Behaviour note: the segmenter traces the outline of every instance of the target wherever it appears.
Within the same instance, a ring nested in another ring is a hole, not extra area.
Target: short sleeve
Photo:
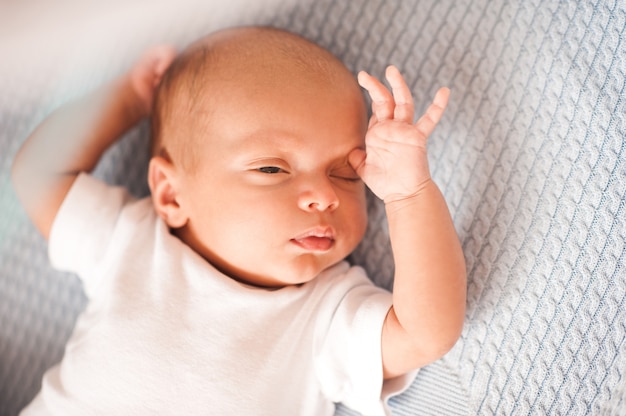
[[[383,323],[392,304],[392,295],[387,291],[372,285],[362,269],[352,267],[348,274],[359,274],[360,283],[351,287],[334,310],[323,341],[317,341],[316,369],[323,393],[333,402],[340,402],[364,415],[384,415],[389,413],[385,403],[388,397],[398,394],[407,388],[416,376],[412,373],[383,382],[382,357],[381,343]]]
[[[125,204],[132,198],[124,188],[111,186],[85,173],[78,176],[62,203],[53,223],[49,240],[49,255],[51,263],[57,269],[76,273],[81,277],[87,290],[104,257],[113,235],[115,225]]]

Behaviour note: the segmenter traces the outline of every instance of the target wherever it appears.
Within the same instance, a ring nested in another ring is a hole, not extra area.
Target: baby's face
[[[312,279],[323,270],[341,260],[351,252],[363,237],[367,223],[364,185],[348,162],[348,153],[355,148],[362,147],[366,126],[366,116],[360,92],[354,85],[329,87],[320,83],[311,84],[281,80],[267,85],[243,85],[227,82],[215,93],[212,106],[198,127],[203,135],[196,156],[198,162],[194,173],[183,175],[181,182],[181,202],[189,214],[189,223],[177,233],[188,244],[223,272],[238,280],[255,285],[272,287],[303,283]]]

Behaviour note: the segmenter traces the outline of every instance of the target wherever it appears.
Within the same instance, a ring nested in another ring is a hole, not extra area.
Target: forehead
[[[225,82],[211,90],[211,98],[203,103],[200,131],[204,132],[208,141],[214,145],[218,144],[229,145],[236,150],[246,147],[278,146],[308,146],[326,137],[338,146],[344,144],[352,147],[361,146],[366,126],[366,116],[364,103],[360,91],[346,86],[334,85],[318,80],[294,77],[266,79],[262,82],[254,79]]]
[[[243,40],[219,42],[217,46],[205,54],[200,47],[192,58],[198,60],[193,70],[185,72],[186,92],[177,97],[175,107],[185,110],[171,114],[174,123],[180,125],[186,136],[193,136],[193,143],[210,143],[210,147],[230,145],[241,150],[245,146],[273,146],[300,141],[301,146],[315,140],[318,136],[332,137],[335,144],[347,143],[351,146],[361,146],[366,126],[366,112],[362,93],[354,77],[341,62],[322,49],[299,39],[291,39],[285,45],[263,42],[262,36],[257,40],[245,35]],[[282,137],[279,141],[268,139]]]

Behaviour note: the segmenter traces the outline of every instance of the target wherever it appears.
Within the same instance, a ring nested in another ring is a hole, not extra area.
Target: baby
[[[357,82],[344,65],[327,51],[298,36],[272,28],[248,27],[220,31],[200,40],[179,55],[167,46],[152,48],[127,73],[78,101],[59,108],[32,133],[15,157],[12,175],[17,194],[35,225],[48,240],[52,265],[79,274],[90,302],[77,323],[61,363],[45,373],[40,393],[22,414],[103,415],[181,414],[330,415],[338,401],[365,414],[386,414],[385,398],[409,386],[417,369],[443,356],[460,337],[465,311],[466,279],[463,255],[444,198],[430,177],[425,143],[447,107],[448,89],[441,89],[424,115],[415,124],[412,95],[396,67],[388,67],[386,74],[391,90],[363,71]],[[145,116],[152,116],[152,155],[147,176],[152,197],[136,200],[120,187],[108,186],[88,174],[111,144]],[[393,294],[373,285],[362,270],[343,261],[364,236],[366,221],[365,184],[385,203],[395,265]],[[368,124],[360,83],[372,98],[372,114]]]

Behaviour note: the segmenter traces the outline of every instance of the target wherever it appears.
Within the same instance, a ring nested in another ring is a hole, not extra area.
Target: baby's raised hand
[[[132,87],[137,99],[137,104],[140,111],[144,116],[150,114],[155,90],[159,84],[163,75],[174,59],[176,55],[176,50],[172,47],[168,45],[160,45],[148,49],[131,68],[129,75]]]
[[[372,100],[372,113],[366,136],[366,150],[356,149],[349,154],[350,164],[373,192],[386,203],[402,200],[417,194],[422,186],[430,179],[426,147],[427,140],[442,116],[448,102],[449,92],[448,88],[441,88],[436,94],[433,102],[419,120],[413,125],[414,107],[411,93],[398,69],[390,65],[386,71],[386,77],[391,87],[391,92],[378,80],[365,72],[361,71],[358,76],[359,84],[367,90]]]

